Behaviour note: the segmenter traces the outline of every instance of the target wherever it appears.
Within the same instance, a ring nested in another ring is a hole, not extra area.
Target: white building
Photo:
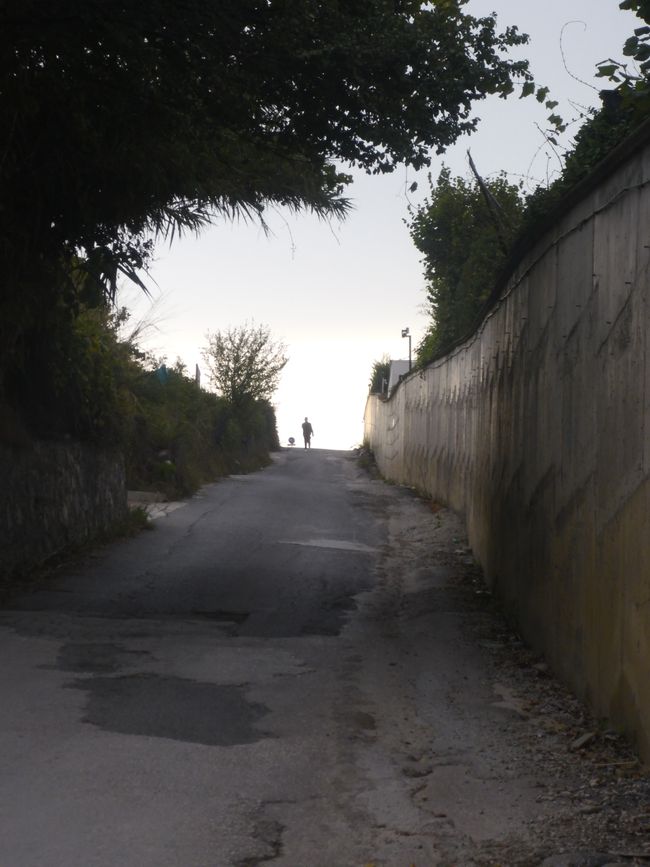
[[[390,395],[399,382],[401,376],[409,373],[409,360],[391,360],[390,362],[387,392],[388,396]]]

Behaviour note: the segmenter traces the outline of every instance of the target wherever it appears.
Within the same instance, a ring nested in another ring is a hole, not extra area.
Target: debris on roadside
[[[492,689],[495,696],[494,706],[510,712],[512,717],[519,720],[517,749],[527,751],[532,767],[539,767],[540,805],[553,808],[531,826],[539,835],[538,855],[525,854],[514,847],[505,861],[503,853],[487,844],[472,853],[472,867],[543,867],[617,867],[650,864],[650,770],[641,763],[630,741],[595,718],[586,705],[558,681],[546,660],[529,647],[509,625],[496,598],[485,583],[480,567],[470,558],[465,540],[455,535],[447,555],[458,600],[464,599],[465,619],[475,642],[486,653],[492,672]]]

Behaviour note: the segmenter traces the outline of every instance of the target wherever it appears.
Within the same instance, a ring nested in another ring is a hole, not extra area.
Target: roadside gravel
[[[377,737],[390,746],[410,786],[410,796],[421,817],[419,829],[378,828],[378,834],[403,833],[434,841],[438,867],[599,867],[603,865],[650,864],[650,779],[632,747],[620,734],[602,725],[554,676],[544,659],[532,652],[503,617],[498,602],[489,591],[468,546],[461,519],[452,512],[413,493],[372,480],[373,494],[385,503],[390,541],[381,566],[379,586],[359,600],[359,622],[377,630],[377,652],[361,679],[361,687],[385,713],[378,715]],[[380,665],[393,666],[393,686],[376,675]],[[405,709],[401,717],[394,707],[397,701]]]

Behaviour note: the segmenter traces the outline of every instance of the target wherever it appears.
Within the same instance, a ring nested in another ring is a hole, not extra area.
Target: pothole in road
[[[100,677],[76,682],[71,686],[89,692],[84,721],[105,730],[125,734],[157,737],[214,746],[229,746],[256,742],[270,735],[255,728],[255,723],[268,713],[268,707],[247,701],[241,687],[200,682],[173,677],[140,674],[120,677]]]
[[[58,654],[57,661],[57,667],[62,670],[83,673],[111,673],[117,671],[136,659],[149,654],[145,651],[128,651],[113,643],[94,643],[73,642],[63,645]]]
[[[338,636],[348,619],[348,613],[357,609],[357,604],[353,596],[341,596],[323,603],[322,608],[301,627],[301,635],[311,635]]]
[[[234,867],[257,867],[275,860],[282,855],[283,847],[283,835],[286,831],[286,827],[277,821],[271,820],[263,820],[256,823],[252,837],[259,842],[264,850],[264,854],[251,855],[235,863]]]

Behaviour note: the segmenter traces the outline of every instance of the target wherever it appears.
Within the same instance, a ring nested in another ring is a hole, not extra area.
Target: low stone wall
[[[646,759],[650,757],[650,147],[644,143],[603,175],[518,262],[501,296],[473,337],[436,363],[404,380],[388,402],[371,395],[365,410],[365,434],[384,476],[418,488],[466,515],[470,545],[527,640],[545,654],[551,665],[600,714],[635,736]]]
[[[123,458],[119,454],[76,443],[37,442],[21,448],[0,447],[0,572],[3,582],[42,563],[55,554],[103,535],[127,515],[126,487]]]

